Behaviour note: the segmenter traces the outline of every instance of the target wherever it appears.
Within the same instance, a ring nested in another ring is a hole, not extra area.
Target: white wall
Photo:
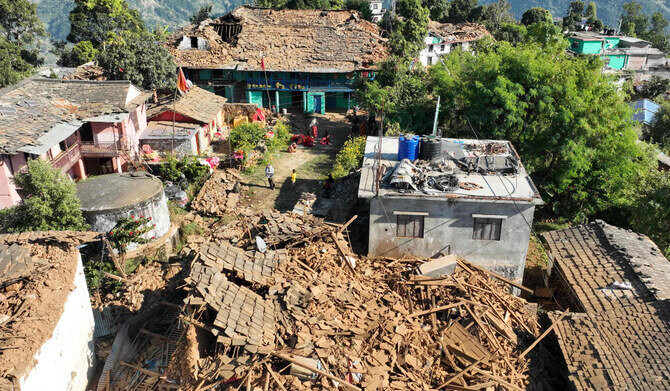
[[[84,391],[93,375],[95,362],[94,345],[94,320],[80,255],[74,279],[75,288],[68,297],[61,317],[56,326],[50,339],[45,342],[33,358],[36,364],[27,375],[21,378],[19,382],[21,391],[42,391],[46,390],[73,391]]]
[[[197,42],[198,46],[197,48],[193,47],[192,48],[191,39],[189,36],[183,36],[178,47],[179,50],[198,49],[204,50],[208,50],[210,49],[210,45],[208,41],[203,38],[199,37],[197,37]]]

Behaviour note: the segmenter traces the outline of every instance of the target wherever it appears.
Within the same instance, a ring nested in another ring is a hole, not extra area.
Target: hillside
[[[512,6],[512,11],[518,20],[524,12],[530,8],[535,7],[541,7],[550,10],[553,16],[561,17],[565,15],[571,0],[509,0]],[[601,0],[596,2],[598,10],[598,15],[606,25],[613,27],[617,27],[623,10],[623,5],[633,0]],[[643,7],[644,13],[650,15],[655,11],[659,11],[664,14],[666,18],[670,19],[670,3],[665,0],[637,0]],[[485,1],[487,3],[495,2],[495,0]]]
[[[250,3],[252,0],[127,0],[131,7],[139,10],[148,27],[165,26],[172,28],[182,26],[188,22],[189,17],[195,13],[204,4],[213,4],[212,14],[216,16],[223,14],[242,4]],[[69,24],[68,15],[74,4],[73,0],[32,0],[38,4],[37,12],[39,17],[45,24],[52,37],[60,40],[65,39],[69,31]]]

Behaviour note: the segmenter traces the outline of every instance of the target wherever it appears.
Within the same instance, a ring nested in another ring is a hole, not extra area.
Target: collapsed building
[[[376,64],[386,57],[385,39],[381,37],[379,28],[376,24],[362,19],[357,11],[339,10],[276,10],[242,6],[219,18],[204,21],[198,26],[192,25],[179,30],[168,39],[166,46],[193,83],[226,98],[230,103],[253,103],[266,108],[301,108],[305,111],[323,113],[328,109],[346,109],[350,107],[354,80],[360,77],[372,77]]]
[[[419,59],[423,66],[429,66],[437,63],[441,57],[451,52],[457,48],[467,51],[472,51],[474,43],[486,37],[492,36],[485,26],[475,23],[466,23],[460,24],[442,23],[430,20],[428,28],[428,36],[424,39],[425,47],[419,52]]]
[[[543,234],[553,259],[550,271],[550,282],[555,296],[562,305],[577,311],[562,319],[554,319],[556,334],[572,390],[608,389],[617,390],[670,390],[670,268],[670,264],[655,244],[646,236],[612,226],[601,221]]]
[[[501,274],[515,281],[522,280],[535,207],[544,204],[538,191],[523,166],[517,153],[508,141],[449,139],[425,139],[419,144],[415,135],[414,145],[409,147],[421,151],[421,155],[399,160],[403,152],[408,146],[405,138],[368,137],[362,167],[358,196],[369,204],[370,211],[368,255],[388,257],[414,256],[427,258],[450,254],[461,256],[478,265]]]
[[[94,237],[96,233],[66,232],[33,232],[29,233],[0,235],[0,271],[2,275],[0,283],[0,374],[0,390],[38,391],[46,389],[84,391],[93,377],[94,365],[94,320],[81,257],[75,246]]]

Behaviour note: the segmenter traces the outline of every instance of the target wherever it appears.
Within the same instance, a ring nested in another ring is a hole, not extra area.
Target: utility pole
[[[437,135],[437,130],[438,118],[440,103],[441,97],[439,94],[435,110],[435,113],[433,126],[432,135],[435,136]]]

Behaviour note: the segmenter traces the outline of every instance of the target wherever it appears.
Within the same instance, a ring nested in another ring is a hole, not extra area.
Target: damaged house
[[[193,83],[227,98],[230,103],[253,103],[266,108],[301,108],[305,111],[323,113],[329,109],[348,109],[352,103],[353,81],[359,77],[371,77],[377,63],[387,57],[385,43],[376,24],[362,19],[358,12],[345,10],[328,11],[322,10],[275,10],[242,6],[219,18],[202,22],[199,26],[188,26],[173,34],[166,44],[168,49]]]
[[[98,175],[126,171],[130,163],[139,156],[138,136],[146,127],[146,101],[152,94],[140,90],[127,81],[103,81],[57,80],[34,77],[0,90],[0,209],[18,204],[23,196],[11,180],[15,173],[24,166],[28,160],[38,158],[48,160],[72,179],[83,179],[90,175]]]
[[[358,196],[369,204],[370,212],[368,256],[393,257],[412,256],[429,258],[452,254],[468,259],[472,263],[501,274],[519,283],[522,279],[535,207],[544,204],[538,191],[522,164],[517,153],[508,141],[449,139],[425,139],[419,144],[418,135],[413,139],[368,137],[364,157]]]
[[[482,25],[475,23],[453,24],[430,21],[428,35],[425,39],[425,47],[421,51],[419,55],[420,62],[425,66],[429,66],[437,63],[440,57],[449,53],[453,50],[459,47],[466,51],[471,50],[473,43],[483,38],[491,35],[486,28]]]

